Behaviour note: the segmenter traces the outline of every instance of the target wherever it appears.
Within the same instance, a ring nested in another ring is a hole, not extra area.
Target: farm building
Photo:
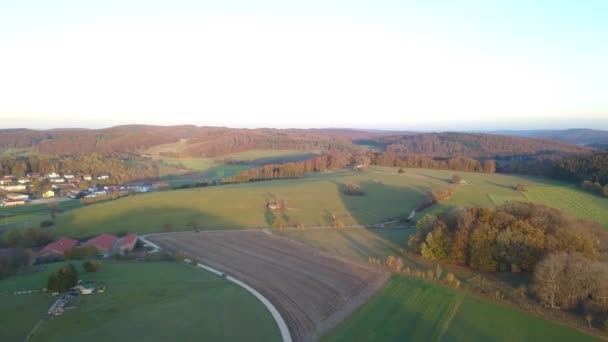
[[[64,252],[74,247],[79,242],[73,239],[64,237],[47,245],[38,252],[36,258],[37,262],[44,261],[51,261],[61,259],[63,260]]]
[[[133,250],[137,241],[137,234],[135,233],[131,233],[125,236],[124,236],[120,242],[120,251],[124,253],[125,253],[129,252]]]
[[[107,255],[111,252],[114,245],[117,239],[117,237],[113,235],[104,233],[100,235],[85,242],[84,245],[90,246],[94,246],[102,254]]]
[[[92,180],[92,176],[89,174],[84,174],[82,177],[83,180],[88,181]]]

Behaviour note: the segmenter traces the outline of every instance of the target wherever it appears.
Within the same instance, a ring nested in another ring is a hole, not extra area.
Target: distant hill
[[[579,129],[553,130],[510,130],[487,132],[493,134],[538,138],[564,142],[583,145],[604,145],[608,144],[608,131],[589,129]]]
[[[387,152],[423,154],[439,157],[447,157],[464,156],[476,158],[482,157],[494,157],[518,155],[563,154],[574,154],[592,152],[591,148],[572,144],[540,139],[491,134],[481,134],[447,132],[443,133],[424,133],[412,135],[388,136],[375,139],[378,144],[383,144]]]
[[[46,130],[12,129],[0,130],[0,151],[29,149],[33,153],[47,154],[134,153],[142,153],[156,146],[164,145],[163,153],[182,156],[203,157],[213,157],[253,149],[310,149],[333,150],[352,150],[358,148],[352,144],[353,140],[377,138],[394,132],[386,133],[347,129],[239,129],[220,127],[200,127],[188,125],[173,126],[125,125],[102,129],[58,129]],[[171,150],[171,144],[179,143],[179,150]]]

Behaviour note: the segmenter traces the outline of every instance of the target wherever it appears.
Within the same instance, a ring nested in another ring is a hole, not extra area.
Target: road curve
[[[257,291],[248,285],[239,280],[220,271],[197,262],[197,266],[220,276],[225,276],[226,279],[240,286],[252,294],[259,300],[260,300],[272,315],[279,328],[283,342],[292,342],[292,339],[289,330],[285,321],[276,308],[269,300]],[[161,249],[158,245],[148,240],[147,237],[154,234],[147,234],[139,237],[143,242],[155,248],[152,252],[157,252]],[[185,259],[186,262],[192,262],[188,259]]]

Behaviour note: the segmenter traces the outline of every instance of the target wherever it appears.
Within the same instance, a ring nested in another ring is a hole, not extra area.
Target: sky
[[[0,128],[103,127],[127,123],[208,125],[238,127],[338,127],[423,130],[546,129],[584,127],[608,130],[608,1],[478,0],[441,1],[373,0],[241,1],[69,0],[0,0]]]

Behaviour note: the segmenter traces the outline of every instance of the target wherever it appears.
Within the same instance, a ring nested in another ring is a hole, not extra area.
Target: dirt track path
[[[288,325],[293,341],[311,341],[317,339],[347,317],[388,281],[389,273],[373,267],[328,255],[313,248],[261,231],[224,231],[222,232],[211,232],[164,234],[146,237],[163,248],[184,252],[188,257],[197,259],[208,266],[222,271],[254,288],[275,305]]]

